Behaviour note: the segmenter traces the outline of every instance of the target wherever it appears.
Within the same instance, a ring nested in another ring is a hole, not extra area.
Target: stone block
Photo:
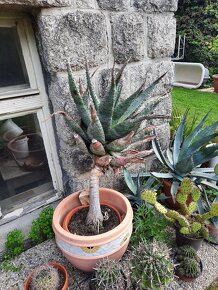
[[[75,0],[75,7],[80,8],[88,8],[92,9],[96,8],[97,5],[95,0]]]
[[[132,5],[137,8],[142,9],[146,12],[169,12],[173,11],[174,13],[177,9],[178,5],[178,0],[132,0]]]
[[[131,13],[116,13],[111,16],[112,34],[112,46],[114,58],[117,63],[124,63],[129,58],[131,62],[138,61],[143,59],[145,55],[145,40],[146,38],[144,17],[138,13],[133,12]]]
[[[170,137],[170,128],[169,123],[166,123],[159,126],[155,129],[155,132],[161,147],[163,150],[168,148],[169,147]]]
[[[173,14],[169,13],[171,14],[165,14],[159,15],[161,14],[149,15],[147,18],[147,31],[148,29],[147,38],[147,51],[148,57],[152,58],[156,58],[169,57],[173,54],[175,45],[176,29],[176,21]]]
[[[0,5],[7,5],[20,6],[24,6],[41,7],[57,7],[70,6],[71,4],[71,0],[0,0]]]
[[[49,72],[66,71],[66,63],[69,62],[73,70],[78,70],[84,67],[86,57],[91,68],[107,62],[108,56],[105,16],[99,12],[87,12],[78,10],[76,11],[58,15],[41,15],[38,22],[39,28],[39,36],[41,43],[41,55],[46,68]]]
[[[130,6],[130,0],[97,0],[99,7],[104,10],[115,11],[123,11],[127,10]]]

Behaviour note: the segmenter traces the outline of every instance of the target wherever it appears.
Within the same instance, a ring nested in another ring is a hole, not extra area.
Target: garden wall
[[[71,0],[0,0],[0,7],[27,9],[34,17],[34,27],[37,38],[38,47],[42,62],[45,75],[45,80],[50,103],[51,111],[65,110],[77,119],[78,117],[70,97],[67,79],[66,64],[69,60],[77,80],[84,77],[84,65],[86,56],[92,72],[98,69],[94,76],[94,82],[97,90],[101,96],[107,87],[110,75],[109,70],[115,61],[119,68],[127,59],[131,59],[125,71],[123,97],[128,95],[141,85],[145,77],[147,85],[165,72],[168,72],[152,94],[151,100],[162,98],[155,113],[170,115],[171,111],[171,100],[170,91],[173,75],[172,64],[170,58],[174,50],[174,44],[176,28],[174,13],[177,8],[177,0]],[[56,117],[54,124],[57,135],[57,145],[63,172],[64,186],[67,193],[81,188],[88,179],[85,173],[88,169],[86,156],[79,152],[75,145],[72,133],[66,126],[61,117]],[[167,145],[169,138],[169,132],[168,119],[152,122],[159,127],[157,131],[163,145]],[[114,186],[112,179],[108,176],[103,183],[109,186]],[[150,166],[148,160],[147,170]]]

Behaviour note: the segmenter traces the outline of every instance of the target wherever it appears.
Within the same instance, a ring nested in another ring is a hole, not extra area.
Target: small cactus
[[[184,259],[185,258],[195,258],[195,259],[197,258],[197,254],[196,250],[192,247],[188,245],[184,245],[184,246],[179,247],[177,251],[177,260],[181,260],[180,261]]]
[[[132,278],[135,283],[137,283],[140,289],[159,289],[168,285],[173,278],[173,264],[169,257],[169,249],[163,243],[155,241],[151,244],[148,244],[143,241],[134,249],[130,258],[130,261],[132,269]]]
[[[188,195],[192,190],[192,185],[193,187],[191,180],[188,178],[184,178],[181,183],[181,191],[184,195]]]
[[[122,265],[120,261],[105,259],[103,259],[103,260],[99,262],[95,268],[95,278],[93,278],[93,282],[95,283],[95,288],[98,290],[110,290],[112,289],[117,290],[124,289],[125,287],[125,279],[122,270]]]
[[[184,258],[181,262],[179,266],[177,267],[176,272],[178,275],[182,275],[189,278],[196,278],[200,275],[201,271],[200,265],[198,261],[194,258]]]
[[[218,202],[214,202],[211,206],[209,213],[211,217],[213,217],[218,216]]]
[[[35,270],[32,276],[31,281],[30,289],[33,290],[57,290],[59,287],[59,282],[60,282],[58,270],[55,268],[49,265],[42,265]]]
[[[156,200],[157,193],[153,191],[149,190],[146,190],[141,193],[141,198],[147,202],[153,205],[156,204],[157,201]]]
[[[197,187],[194,187],[191,193],[192,200],[195,202],[197,202],[199,199],[201,195],[201,193]]]

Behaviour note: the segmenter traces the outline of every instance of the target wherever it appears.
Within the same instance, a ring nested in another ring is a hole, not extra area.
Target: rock
[[[15,6],[15,5],[20,6],[24,6],[41,7],[55,7],[70,6],[71,2],[71,0],[0,0],[0,5],[11,5]]]
[[[125,13],[113,14],[111,18],[112,40],[112,47],[115,60],[118,63],[124,63],[128,59],[130,59],[130,62],[142,60],[145,54],[145,41],[146,37],[145,30],[144,19],[141,14],[132,12],[133,13]]]
[[[124,11],[128,9],[130,5],[130,0],[97,0],[99,7],[104,10],[109,10],[114,11],[112,10],[119,11]]]
[[[144,11],[148,13],[151,12],[168,12],[173,11],[174,13],[177,9],[178,4],[178,0],[133,0],[133,6],[137,8],[143,9]]]

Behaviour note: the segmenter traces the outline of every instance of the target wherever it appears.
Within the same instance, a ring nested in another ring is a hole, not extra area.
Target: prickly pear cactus
[[[146,190],[141,193],[141,198],[145,201],[150,204],[155,205],[157,201],[156,200],[157,193],[153,191],[149,190]]]

